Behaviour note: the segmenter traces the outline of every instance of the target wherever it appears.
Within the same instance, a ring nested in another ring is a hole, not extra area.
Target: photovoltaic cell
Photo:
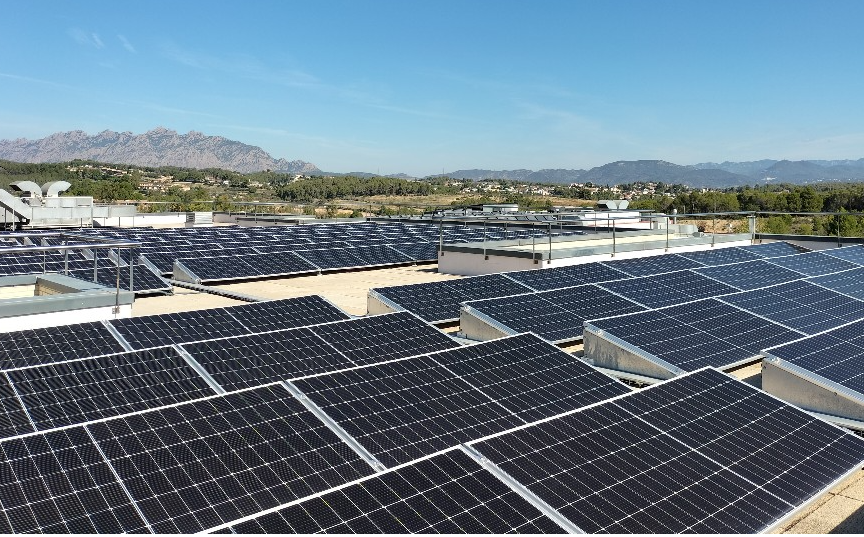
[[[807,334],[812,334],[840,326],[854,320],[864,319],[864,301],[849,297],[804,281],[795,281],[775,286],[723,296],[721,300]]]
[[[444,333],[407,312],[397,312],[388,314],[360,318],[339,322],[312,326],[311,330],[357,365],[361,365],[410,356],[418,355],[459,346],[456,342]]]
[[[308,375],[352,367],[357,365],[307,328],[298,328],[290,330],[240,336],[183,344],[182,348],[200,364],[220,386],[230,391]]]
[[[705,370],[578,412],[474,443],[481,453],[587,533],[752,533],[764,530],[857,467],[864,461],[864,441],[714,370]]]
[[[100,321],[70,325],[0,333],[0,369],[10,369],[83,357],[94,356],[125,351],[123,347]]]
[[[770,259],[769,262],[809,276],[819,276],[834,273],[851,269],[859,268],[859,265],[827,254],[822,252],[810,252],[790,256],[778,257]]]
[[[803,278],[801,274],[770,263],[764,260],[751,261],[727,265],[708,267],[695,270],[699,273],[742,290],[749,290],[787,282]]]
[[[293,383],[381,462],[388,467],[402,464],[470,440],[507,429],[523,422],[507,410],[427,357],[419,357],[298,380]]]
[[[352,534],[465,533],[469,534],[490,533],[562,533],[560,527],[460,450],[454,450],[369,478],[350,486],[230,527],[235,533],[278,534],[302,534],[321,533]]]
[[[629,259],[621,259],[602,262],[603,264],[632,276],[647,276],[688,269],[703,267],[704,265],[698,262],[676,254],[661,255]]]
[[[156,533],[189,533],[214,527],[345,483],[373,473],[372,468],[317,419],[280,384],[259,388],[99,422],[87,426]]]
[[[864,300],[864,267],[855,269],[807,279],[810,282],[831,290]]]
[[[0,481],[2,488],[0,499],[0,530],[4,533],[71,533],[76,534],[101,533],[145,533],[149,530],[83,427],[76,427],[57,431],[0,441]]]
[[[858,321],[836,329],[802,339],[780,346],[769,348],[766,352],[847,388],[864,393],[864,321]]]
[[[625,385],[605,375],[556,347],[529,333],[440,352],[431,355],[432,359],[460,377],[523,419],[528,422],[548,417],[598,402],[631,391]]]
[[[0,379],[0,438],[4,438],[29,433],[35,431],[22,405],[20,400],[9,382],[7,377],[4,374]]]
[[[172,347],[154,349],[116,354],[16,370],[7,371],[8,376],[22,400],[37,428],[43,430],[95,420],[213,395],[213,390],[183,359]]]
[[[132,273],[134,293],[163,292],[170,290],[170,285],[160,277],[156,275],[147,267],[139,264],[134,266]],[[117,267],[100,267],[97,272],[97,282],[105,287],[116,288],[117,284]],[[121,290],[129,290],[130,267],[126,266],[120,268],[119,285]],[[89,269],[69,271],[69,275],[85,281],[93,281],[93,269]]]

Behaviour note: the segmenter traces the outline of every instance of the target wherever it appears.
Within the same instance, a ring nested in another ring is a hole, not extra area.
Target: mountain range
[[[218,168],[250,173],[264,170],[311,175],[340,175],[375,176],[366,172],[337,173],[323,172],[315,165],[306,161],[275,158],[260,148],[218,136],[210,136],[194,131],[184,134],[161,127],[142,134],[107,130],[91,136],[82,131],[56,133],[38,140],[18,139],[0,141],[0,159],[26,163],[65,162],[77,159],[155,167],[168,166],[191,168]],[[702,163],[685,166],[659,160],[617,161],[589,169],[494,170],[478,169],[457,170],[445,173],[447,177],[476,180],[487,179],[502,179],[528,182],[569,184],[575,182],[613,185],[640,182],[657,182],[684,184],[695,188],[745,186],[769,182],[802,184],[835,181],[864,181],[864,158],[856,160],[815,160],[795,161],[766,159],[746,162]],[[393,174],[389,177],[410,178],[404,174]]]

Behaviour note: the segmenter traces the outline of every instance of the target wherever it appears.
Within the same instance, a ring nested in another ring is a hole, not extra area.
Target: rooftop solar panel
[[[680,271],[659,275],[633,278],[599,284],[603,288],[650,308],[658,308],[690,301],[737,292],[735,288],[691,271]]]
[[[705,370],[599,405],[472,444],[480,453],[587,533],[751,533],[769,529],[804,503],[861,466],[864,456],[864,441],[714,370]]]
[[[859,299],[864,300],[864,267],[855,269],[817,277],[809,278],[806,280],[822,287]]]
[[[215,308],[211,309],[120,319],[114,319],[109,322],[134,350],[209,339],[251,333],[230,312],[228,308]]]
[[[586,406],[631,391],[623,384],[605,375],[556,347],[530,334],[523,334],[433,354],[432,359],[497,401],[523,419],[529,422]]]
[[[124,353],[7,371],[7,375],[27,410],[30,418],[37,429],[42,430],[76,424],[213,395],[214,391],[183,359],[172,347],[161,348]]]
[[[308,375],[352,367],[357,365],[307,328],[298,328],[290,330],[240,336],[183,344],[182,348],[198,362],[219,385],[230,391]]]
[[[86,425],[93,437],[155,532],[160,533],[189,533],[214,527],[372,474],[373,469],[280,385],[271,385]]]
[[[712,266],[762,259],[762,256],[752,252],[734,247],[726,247],[724,248],[714,248],[707,250],[692,252],[685,252],[677,255],[686,257],[703,265]]]
[[[607,338],[611,335],[650,361],[655,362],[677,374],[683,371],[693,371],[706,366],[726,368],[754,359],[765,346],[764,342],[769,341],[779,344],[791,341],[800,337],[800,333],[713,299],[699,301],[657,310],[586,322],[586,329]],[[585,357],[606,362],[601,349],[586,347]]]
[[[100,355],[125,351],[123,347],[100,321],[70,325],[0,333],[0,368],[7,369],[23,367],[83,357]]]
[[[454,450],[367,479],[347,487],[232,526],[234,533],[278,534],[297,533],[375,534],[380,533],[402,534],[413,533],[469,534],[490,533],[561,533],[563,529],[460,450]]]
[[[533,332],[550,342],[560,342],[582,338],[584,320],[641,311],[645,308],[594,285],[584,285],[568,288],[487,300],[465,302],[466,312],[472,315],[480,314],[510,329],[510,333],[525,332]]]
[[[644,276],[655,275],[664,273],[702,267],[705,265],[695,261],[676,254],[665,254],[646,257],[627,259],[619,259],[608,261],[602,261],[603,264],[632,276]]]
[[[764,260],[757,260],[740,263],[696,269],[696,272],[742,290],[749,290],[787,282],[803,278],[800,273],[775,265]]]
[[[820,251],[826,254],[846,261],[854,263],[860,266],[864,266],[864,245],[852,245],[854,246],[849,246],[837,248],[833,248]]]
[[[556,289],[578,285],[610,281],[628,277],[629,275],[600,263],[588,263],[585,264],[536,270],[530,270],[506,273],[508,277],[535,290],[540,291]]]
[[[136,264],[132,270],[132,280],[134,291],[139,294],[159,292],[166,292],[170,290],[170,285],[163,279],[155,274],[143,264]],[[115,288],[118,282],[117,267],[99,267],[97,273],[97,282],[106,287]],[[128,266],[120,267],[119,283],[120,289],[129,290],[130,270]],[[93,281],[93,269],[87,269],[70,271],[68,275],[87,281]]]
[[[555,342],[571,341],[580,338],[582,334],[582,322],[584,318],[546,299],[538,292],[477,301],[467,301],[464,306],[464,314],[476,317],[496,327],[500,325],[505,333],[514,334],[524,332],[532,332],[548,341]]]
[[[361,365],[431,352],[460,346],[456,342],[444,333],[407,312],[393,313],[313,326],[311,330],[355,363]]]
[[[808,252],[789,256],[777,257],[769,259],[769,262],[803,274],[807,276],[819,276],[851,269],[859,268],[859,265],[827,254],[822,252]]]
[[[849,297],[804,281],[795,281],[785,284],[723,296],[721,300],[807,334],[812,334],[840,326],[849,322],[864,318],[864,301]]]
[[[768,349],[766,353],[820,376],[836,384],[864,394],[864,321],[857,321],[839,328]]]
[[[378,364],[294,381],[294,385],[352,436],[385,466],[399,465],[456,445],[462,442],[504,430],[524,422],[506,409],[427,357]]]
[[[232,306],[227,309],[231,315],[252,332],[261,332],[306,326],[335,321],[349,319],[350,316],[319,295],[308,296],[264,301]]]
[[[146,533],[149,528],[83,427],[76,427],[47,433],[0,441],[0,480],[3,492],[0,502],[0,530],[4,533],[77,533]]]
[[[770,242],[741,247],[737,247],[765,258],[770,258],[796,254],[808,251],[807,249],[799,246],[795,246],[789,243],[783,242]]]

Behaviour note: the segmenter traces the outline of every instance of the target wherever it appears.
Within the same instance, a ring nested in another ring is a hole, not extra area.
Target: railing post
[[[548,257],[547,264],[551,264],[552,256],[552,241],[551,228],[552,224],[551,221],[548,225],[548,238],[549,252]]]
[[[716,235],[716,213],[712,213],[712,244],[711,242],[712,249],[715,245]]]
[[[612,247],[612,257],[615,257],[616,253],[616,237],[614,219],[613,219],[611,223],[612,227],[612,240],[613,238]]]
[[[484,220],[483,225],[483,250],[484,260],[488,260],[488,258],[486,250],[486,242],[487,226],[487,222],[488,221]]]
[[[668,252],[669,248],[669,235],[670,221],[668,217],[669,216],[666,216],[665,221],[666,235],[666,239],[665,252]]]
[[[93,248],[94,256],[94,266],[93,279],[94,283],[98,283],[98,248]]]

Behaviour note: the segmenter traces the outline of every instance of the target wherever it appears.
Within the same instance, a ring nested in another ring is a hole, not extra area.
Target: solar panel
[[[100,355],[125,351],[124,347],[113,337],[108,329],[100,321],[70,325],[0,333],[0,368],[7,369],[23,367],[83,357]]]
[[[438,259],[438,249],[439,245],[437,243],[423,242],[417,242],[415,243],[398,243],[389,245],[393,248],[417,261],[430,261]]]
[[[540,291],[556,289],[578,285],[610,281],[628,277],[629,275],[598,262],[537,270],[529,270],[506,273],[508,277],[535,290]]]
[[[480,453],[587,533],[752,533],[767,529],[861,465],[864,460],[864,442],[849,433],[818,420],[751,387],[712,370],[705,370],[593,407],[472,444]]]
[[[165,292],[170,290],[170,285],[159,276],[155,275],[151,270],[144,265],[139,264],[134,266],[132,275],[134,291],[139,294],[157,292]],[[97,273],[97,282],[106,287],[117,288],[117,267],[99,267]],[[93,268],[70,271],[68,275],[87,281],[93,281]],[[130,267],[126,266],[120,269],[119,283],[120,289],[129,290]]]
[[[807,334],[812,334],[839,326],[848,322],[864,318],[864,302],[835,292],[804,281],[796,281],[775,286],[723,296],[721,300]]]
[[[864,266],[864,245],[854,245],[840,248],[833,248],[820,251],[826,254],[846,261],[854,263],[860,266]]]
[[[759,244],[739,247],[738,248],[758,255],[765,258],[771,258],[792,255],[799,253],[808,251],[807,249],[799,246],[795,246],[789,243],[783,242],[771,242]]]
[[[647,276],[694,268],[705,266],[698,262],[676,254],[665,254],[661,255],[629,259],[621,259],[609,261],[604,261],[603,264],[632,276]]]
[[[347,319],[351,317],[319,295],[311,295],[301,297],[263,301],[227,307],[231,315],[252,332],[261,332],[306,326]]]
[[[156,533],[189,533],[214,527],[348,482],[373,473],[373,469],[280,385],[271,385],[87,425],[97,443]]]
[[[762,256],[749,251],[733,247],[726,247],[724,248],[714,248],[707,250],[692,252],[686,252],[677,254],[697,262],[703,265],[713,266],[761,259]]]
[[[592,404],[631,391],[623,384],[605,375],[556,347],[530,334],[523,334],[432,354],[432,359],[489,396],[527,422],[533,421]]]
[[[228,308],[215,308],[211,309],[119,319],[108,321],[133,349],[140,349],[208,339],[215,337],[224,337],[250,333],[250,331],[240,324],[236,318],[232,316]]]
[[[819,276],[851,269],[859,268],[859,265],[827,254],[822,252],[811,252],[788,256],[771,258],[769,262],[803,274],[807,276]]]
[[[822,287],[856,298],[864,300],[864,267],[855,269],[817,277],[809,278],[806,280]]]
[[[463,442],[507,429],[524,422],[506,409],[427,357],[419,357],[293,381],[294,385],[333,419],[385,466],[396,466],[456,445]]]
[[[266,384],[276,381],[352,367],[357,365],[307,328],[231,337],[200,342],[183,344],[182,348],[204,368],[218,384],[229,391]]]
[[[618,315],[643,310],[643,307],[594,285],[584,285],[568,288],[482,301],[465,302],[466,308],[480,313],[515,332],[534,332],[548,341],[561,342],[581,338],[583,330],[583,322],[587,319]]]
[[[358,267],[366,265],[363,261],[353,253],[354,248],[329,248],[325,249],[313,249],[301,250],[296,252],[321,270],[330,270],[334,269]]]
[[[98,533],[146,533],[149,529],[83,427],[77,427],[0,441],[0,482],[2,486],[0,529],[3,533],[73,533],[77,534]]]
[[[8,371],[7,374],[37,429],[43,430],[95,420],[213,395],[213,389],[183,359],[172,347],[163,347],[142,351],[130,352]]]
[[[748,290],[787,282],[803,278],[801,274],[770,263],[764,260],[752,261],[728,265],[708,267],[694,271],[742,290]]]
[[[842,386],[864,394],[864,321],[858,321],[836,329],[828,331],[783,345],[767,349],[767,353]]]
[[[361,365],[426,353],[460,346],[456,342],[444,333],[407,312],[398,312],[387,314],[353,319],[345,321],[313,326],[311,330],[355,363]]]
[[[650,308],[658,308],[690,301],[737,292],[735,288],[691,271],[680,271],[659,275],[634,278],[599,284],[603,288]]]
[[[706,366],[726,368],[754,359],[765,346],[765,341],[784,343],[799,338],[802,334],[713,299],[699,301],[657,310],[586,322],[587,330],[613,336],[638,352],[647,360],[656,362],[676,375],[682,371],[693,371]],[[598,366],[606,363],[601,350],[586,348],[586,358],[598,360]]]
[[[232,526],[234,533],[277,534],[300,534],[323,533],[349,534],[466,533],[562,533],[560,527],[460,450],[453,450],[367,479],[347,487]]]
[[[479,301],[469,301],[465,303],[464,314],[480,318],[489,324],[499,325],[506,329],[506,333],[514,334],[524,332],[532,332],[548,341],[559,342],[576,340],[582,336],[582,322],[584,318],[546,299],[538,292]]]

